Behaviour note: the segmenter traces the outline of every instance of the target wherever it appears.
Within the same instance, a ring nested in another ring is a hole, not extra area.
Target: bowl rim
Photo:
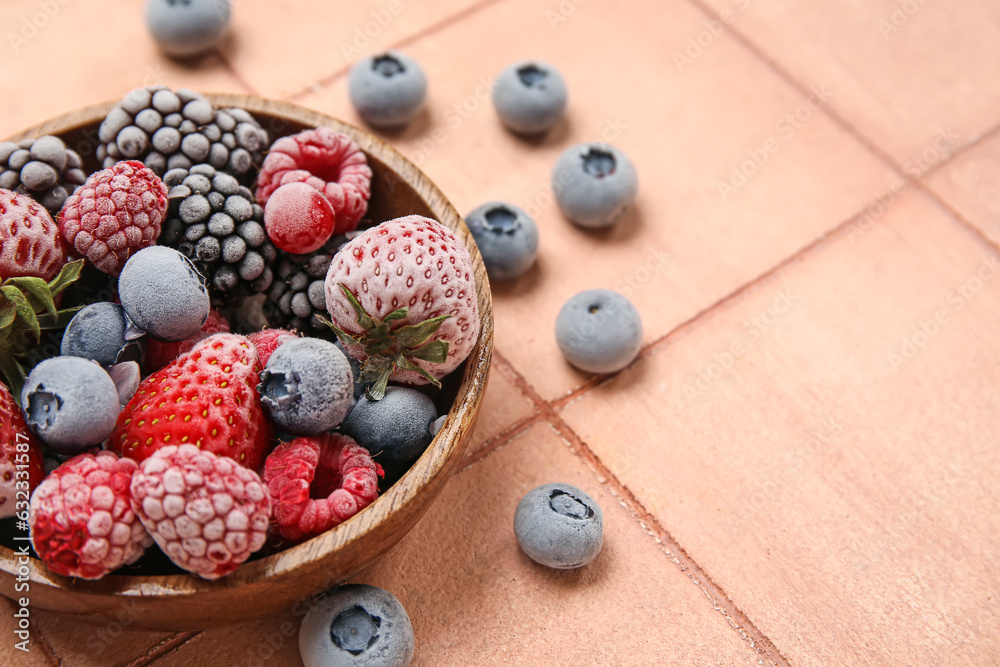
[[[310,127],[326,126],[349,135],[369,157],[377,159],[418,193],[439,221],[450,229],[471,253],[475,275],[481,322],[477,344],[467,359],[457,396],[442,428],[418,460],[392,487],[352,518],[314,538],[271,555],[244,563],[230,575],[211,582],[190,574],[145,576],[113,574],[92,582],[51,573],[40,560],[32,559],[28,580],[30,586],[124,601],[133,598],[184,598],[258,582],[288,578],[339,551],[357,544],[364,536],[379,528],[385,529],[393,516],[400,512],[416,513],[409,525],[360,568],[379,558],[411,529],[461,463],[488,380],[493,344],[493,313],[491,293],[484,266],[473,239],[462,218],[441,190],[413,163],[386,142],[360,128],[323,113],[288,102],[232,93],[202,93],[216,108],[239,107],[251,112],[274,136],[276,124],[289,122]],[[94,104],[50,119],[6,137],[7,141],[78,131],[100,122],[118,101]],[[0,544],[0,577],[9,579],[17,575],[19,553]],[[323,588],[313,587],[313,592],[328,588],[357,573],[353,571],[346,576],[334,575]],[[414,506],[435,479],[438,483],[419,506]],[[16,599],[17,595],[2,591],[5,596]],[[92,139],[96,149],[96,131]]]

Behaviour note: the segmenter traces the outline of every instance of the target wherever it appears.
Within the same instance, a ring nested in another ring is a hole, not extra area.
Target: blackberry
[[[77,187],[85,182],[87,175],[82,169],[83,164],[80,156],[76,151],[67,148],[64,142],[58,137],[48,135],[35,139],[24,139],[20,143],[0,142],[0,188],[31,196],[54,216],[59,212],[65,200]]]
[[[167,220],[164,224],[159,243],[173,247],[189,258],[205,277],[215,306],[240,303],[246,296],[267,290],[271,286],[273,275],[270,267],[278,252],[267,236],[263,222],[263,209],[254,202],[252,193],[231,174],[220,171],[208,164],[200,164],[187,169],[177,168],[169,170],[164,176],[164,183],[170,188],[168,196],[170,203]]]
[[[346,236],[333,236],[318,250],[305,254],[293,254],[279,250],[274,272],[274,279],[262,308],[271,328],[297,329],[307,335],[332,334],[332,330],[320,321],[317,315],[327,319],[325,295],[325,278],[334,256],[341,246],[348,241]]]
[[[246,110],[235,108],[215,109],[205,97],[187,89],[172,90],[162,85],[132,90],[107,116],[99,128],[97,155],[106,168],[123,159],[140,159],[159,176],[174,168],[190,169],[194,165],[204,163],[241,177],[262,163],[264,151],[269,144],[268,134]]]

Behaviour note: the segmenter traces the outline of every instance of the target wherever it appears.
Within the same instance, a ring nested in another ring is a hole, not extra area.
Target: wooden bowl
[[[207,96],[218,107],[236,106],[248,109],[274,138],[321,125],[349,134],[366,154],[374,174],[368,218],[378,222],[409,214],[422,214],[446,224],[467,247],[472,257],[482,323],[478,343],[463,367],[455,371],[462,374],[456,397],[443,428],[408,472],[373,503],[356,516],[320,536],[276,554],[245,563],[234,573],[212,583],[190,575],[148,576],[111,575],[95,582],[57,576],[34,558],[27,563],[27,590],[18,585],[19,563],[15,550],[0,545],[0,593],[9,598],[29,597],[31,607],[47,609],[91,622],[111,622],[127,614],[136,626],[169,631],[196,630],[247,620],[287,609],[312,594],[346,581],[397,543],[428,508],[460,464],[474,425],[488,378],[493,344],[493,315],[490,291],[481,257],[461,217],[437,187],[421,171],[391,147],[367,133],[328,116],[286,103],[245,96],[219,94]],[[83,109],[42,123],[11,138],[17,140],[51,134],[60,136],[85,159],[88,174],[99,168],[95,155],[98,127],[113,103]]]

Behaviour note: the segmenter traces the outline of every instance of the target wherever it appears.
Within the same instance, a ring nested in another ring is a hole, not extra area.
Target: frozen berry
[[[545,484],[530,491],[519,502],[514,515],[514,529],[519,544],[526,555],[540,564],[557,569],[570,569],[580,567],[593,561],[601,550],[603,542],[603,513],[599,505],[587,494],[575,486],[564,484]]]
[[[89,305],[77,312],[66,328],[62,338],[60,351],[62,355],[82,357],[98,362],[102,366],[108,367],[116,363],[127,342],[125,338],[127,323],[123,309],[119,305],[108,302],[98,302]]]
[[[271,505],[262,482],[255,472],[226,457],[219,456],[190,444],[164,446],[142,462],[131,483],[132,508],[162,551],[178,566],[203,578],[213,580],[230,573],[265,544]]]
[[[147,0],[146,9],[146,22],[151,33],[164,52],[172,56],[187,57],[202,53],[214,47],[225,33],[229,25],[231,10],[229,0]]]
[[[325,283],[326,276],[336,254],[347,241],[345,234],[331,237],[322,247],[311,253],[297,254],[280,251],[274,264],[274,280],[262,305],[262,310],[270,326],[298,330],[317,337],[332,339],[336,337],[325,322],[327,317]]]
[[[320,127],[276,140],[270,147],[257,178],[256,198],[259,204],[266,207],[267,201],[277,188],[292,182],[304,182],[326,195],[336,215],[335,234],[341,234],[355,229],[367,210],[371,189],[372,172],[365,155],[349,136],[325,127]]]
[[[130,257],[140,250],[156,243],[167,208],[167,189],[159,177],[141,163],[134,161],[123,161],[93,174],[66,201],[59,215],[59,225],[64,239],[101,271],[116,277]]]
[[[410,619],[398,599],[383,589],[363,584],[349,584],[330,591],[309,607],[299,630],[299,642],[300,654],[305,667],[405,667],[410,664],[414,652],[415,640]]]
[[[394,127],[406,124],[417,114],[423,105],[427,94],[427,81],[423,70],[417,62],[403,53],[392,51],[362,59],[351,69],[348,82],[348,91],[351,102],[365,122],[375,127]]]
[[[388,477],[393,478],[400,474],[421,455],[432,439],[430,424],[438,415],[433,401],[422,392],[406,387],[388,386],[382,400],[374,401],[363,395],[340,428],[369,451],[386,470]]]
[[[384,474],[381,467],[373,461],[371,455],[351,438],[338,434],[324,434],[314,438],[302,437],[278,445],[265,461],[264,480],[273,505],[272,530],[278,540],[299,541],[318,535],[347,520],[376,499],[378,494],[378,478]]]
[[[132,459],[120,458],[109,452],[83,453],[70,459],[51,472],[31,496],[29,511],[30,534],[32,545],[42,562],[55,574],[96,580],[125,565],[135,562],[152,541],[130,506],[130,483],[139,466]]]
[[[214,334],[219,333],[229,333],[231,329],[228,320],[214,309],[209,311],[209,315],[199,332],[192,336],[180,342],[166,342],[153,339],[149,340],[144,358],[144,367],[147,374],[154,372],[162,368],[180,356],[190,351],[196,344]]]
[[[493,104],[501,121],[512,131],[523,134],[538,134],[547,131],[557,123],[564,113],[567,103],[567,89],[564,79],[555,68],[539,61],[523,61],[511,65],[498,75],[492,94]]]
[[[556,161],[551,176],[551,183],[556,200],[563,215],[571,221],[583,227],[593,228],[606,227],[613,224],[636,198],[638,187],[636,171],[632,161],[620,150],[604,143],[592,143],[573,146],[564,151]]]
[[[84,183],[87,174],[82,170],[83,162],[77,152],[67,148],[63,140],[51,134],[34,139],[26,139],[17,144],[10,142],[0,143],[0,187],[23,194],[28,194],[55,216],[61,208],[65,200],[76,187]]]
[[[335,227],[335,216],[334,211],[327,198],[312,186],[301,182],[292,182],[280,187],[272,193],[264,209],[264,221],[267,234],[277,247],[289,253],[302,254],[313,252],[325,244],[332,234]]]
[[[125,312],[134,324],[156,338],[166,341],[181,341],[197,334],[207,319],[210,308],[210,300],[203,278],[188,259],[176,250],[162,246],[153,246],[137,253],[128,261],[120,275],[118,285],[120,299]]]
[[[66,250],[57,225],[47,211],[29,196],[15,193],[5,189],[0,189],[0,275],[4,279],[15,277],[36,277],[48,281],[56,277],[66,261]]]
[[[518,207],[502,202],[489,202],[478,207],[468,214],[465,219],[479,250],[490,279],[502,281],[514,279],[528,270],[535,262],[539,241],[538,231],[534,220]]]
[[[118,393],[120,405],[124,408],[131,400],[136,393],[141,382],[141,372],[138,363],[134,361],[125,361],[114,365],[108,369],[108,373],[115,385]]]
[[[604,289],[593,289],[576,294],[565,303],[557,316],[555,328],[557,344],[568,361],[581,370],[592,373],[615,373],[633,361],[641,348],[643,331],[641,318],[637,310],[627,298],[613,291]]]
[[[75,356],[59,356],[42,361],[31,371],[22,389],[21,400],[28,426],[48,448],[63,454],[75,454],[91,446],[101,444],[113,431],[120,409],[119,397],[114,382],[103,368],[95,362]]]
[[[296,333],[281,329],[267,329],[249,334],[248,338],[257,350],[258,357],[262,366],[266,366],[271,354],[283,343],[298,337]]]
[[[332,429],[340,424],[350,409],[353,397],[353,377],[350,365],[342,351],[330,342],[315,338],[297,338],[281,344],[271,355],[265,368],[260,374],[259,391],[265,412],[278,427],[292,435],[316,435]]]

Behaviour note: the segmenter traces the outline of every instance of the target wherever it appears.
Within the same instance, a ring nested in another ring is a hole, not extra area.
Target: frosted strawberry
[[[0,382],[0,518],[12,517],[16,512],[18,499],[26,501],[44,476],[43,458],[41,445],[27,427],[20,409],[6,386]]]
[[[228,321],[218,311],[211,309],[207,319],[199,332],[190,338],[179,342],[169,342],[161,341],[151,337],[147,338],[147,348],[144,360],[144,365],[146,372],[153,372],[162,368],[182,354],[188,352],[200,341],[216,333],[227,333],[231,331]]]
[[[220,332],[205,339],[162,369],[143,380],[137,392],[121,412],[110,442],[113,450],[141,462],[164,446],[191,444],[220,456],[232,458],[252,470],[259,468],[272,436],[271,426],[264,416],[256,387],[259,382],[259,359],[253,346],[244,336]]]
[[[56,224],[46,209],[27,196],[0,188],[0,279],[19,277],[36,277],[46,281],[54,279],[66,260],[66,249]]]
[[[445,226],[424,216],[412,215],[385,222],[364,232],[341,248],[330,267],[325,282],[326,305],[332,320],[332,326],[351,356],[363,361],[361,382],[373,384],[369,394],[377,400],[383,396],[389,379],[420,385],[429,383],[440,386],[439,380],[459,366],[470,354],[478,337],[480,322],[474,273],[468,251]]]
[[[263,330],[249,334],[248,338],[257,350],[260,361],[262,367],[266,366],[268,360],[273,352],[284,342],[298,338],[298,334],[282,329],[265,329]]]

